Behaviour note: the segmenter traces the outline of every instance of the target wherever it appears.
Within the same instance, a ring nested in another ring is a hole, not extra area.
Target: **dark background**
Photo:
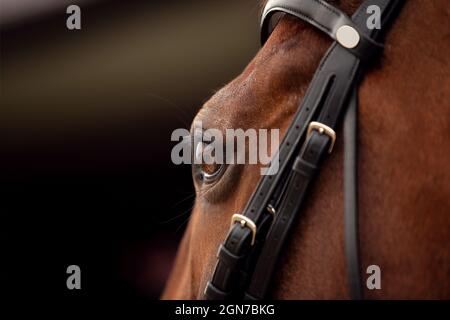
[[[183,233],[194,198],[189,166],[174,166],[170,159],[172,131],[177,128],[188,128],[198,108],[218,89],[242,70],[258,50],[259,3],[254,0],[115,1],[1,0],[0,14],[1,30],[0,186],[2,292],[12,299],[27,299],[57,303],[61,301],[119,301],[123,303],[149,300],[158,298],[170,271],[178,243]],[[69,31],[66,27],[66,6],[77,3],[81,8],[82,31]],[[72,264],[81,266],[81,291],[66,289],[66,268]]]

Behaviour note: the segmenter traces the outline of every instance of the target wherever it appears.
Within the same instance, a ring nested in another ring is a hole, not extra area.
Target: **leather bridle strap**
[[[350,93],[358,83],[362,72],[361,54],[366,52],[369,56],[379,45],[371,45],[380,39],[381,33],[376,30],[367,30],[365,11],[370,4],[378,5],[382,12],[382,29],[386,29],[387,24],[396,8],[399,8],[403,1],[397,0],[373,0],[365,2],[354,15],[352,25],[358,28],[350,30],[350,39],[344,33],[343,44],[336,42],[330,48],[322,61],[288,130],[279,149],[279,171],[262,178],[246,207],[242,215],[234,215],[229,233],[223,245],[219,248],[217,264],[212,278],[205,289],[205,298],[210,299],[225,299],[242,298],[242,294],[247,288],[246,299],[261,299],[266,296],[279,254],[306,195],[307,190],[327,152],[331,151],[335,138],[334,130],[349,101]],[[342,18],[344,14],[334,8],[340,18],[326,26],[328,19],[321,21],[311,13],[323,10],[325,2],[318,0],[285,0],[290,11],[294,8],[296,12],[308,12],[307,22],[317,21],[332,31],[338,21],[349,21]],[[287,12],[282,5],[283,1],[269,1],[265,17],[275,16],[275,12]],[[362,49],[350,50],[347,46],[354,38],[354,32],[362,39],[371,38],[367,41],[358,41],[356,48],[362,43],[369,44]],[[274,25],[263,20],[263,29],[270,33]],[[276,4],[276,10],[269,7]],[[306,3],[308,10],[302,9]],[[296,15],[301,18],[307,14]]]
[[[260,254],[246,295],[247,299],[261,299],[265,297],[270,284],[271,277],[275,270],[277,260],[295,219],[300,211],[306,192],[327,152],[327,148],[334,137],[330,134],[322,134],[317,130],[313,130],[306,140],[292,167],[291,179],[289,180],[287,190],[281,206],[279,207]],[[315,97],[312,101],[324,101],[319,111],[317,122],[329,128],[334,130],[337,126],[340,115],[344,112],[347,105],[350,93],[354,91],[359,81],[359,76],[362,69],[359,57],[342,46],[336,45],[330,49],[316,74],[321,74],[324,78],[333,79],[325,95]],[[367,37],[372,36],[372,32],[366,28],[366,6],[362,5],[354,15],[354,22]],[[376,4],[383,10],[387,9],[388,1],[370,1],[371,4]],[[297,1],[298,5],[305,3],[312,5],[317,0]],[[359,272],[352,272],[352,277],[357,277],[356,281],[352,279],[359,286]],[[302,105],[301,109],[314,107],[306,102]],[[315,78],[310,86],[321,85]],[[352,263],[358,261],[357,257],[352,250],[352,254],[355,259]],[[317,139],[322,136],[322,140]],[[359,294],[355,298],[360,298]]]
[[[379,54],[383,46],[375,41],[364,33],[348,16],[325,1],[319,0],[269,0],[266,5],[262,14],[261,37],[262,43],[266,43],[265,42],[282,17],[287,13],[303,20],[309,23],[325,33],[345,47],[351,52],[362,60],[369,61],[373,55]],[[345,40],[345,32],[350,28],[357,31],[359,38],[359,42],[357,46],[353,47]]]
[[[344,243],[346,260],[348,285],[350,296],[353,300],[361,300],[363,297],[363,293],[361,281],[360,270],[358,226],[358,201],[357,148],[357,123],[358,95],[356,85],[352,91],[348,107],[344,117],[344,127],[343,131],[344,141],[344,221],[345,239]]]

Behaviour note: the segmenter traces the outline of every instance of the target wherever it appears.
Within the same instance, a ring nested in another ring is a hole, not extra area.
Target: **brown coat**
[[[380,64],[368,72],[359,90],[359,166],[361,266],[363,270],[370,264],[380,265],[382,273],[382,290],[365,291],[366,298],[398,299],[427,298],[450,298],[450,68],[448,59],[450,55],[450,8],[447,0],[409,0],[387,38],[385,52]],[[220,128],[279,128],[285,131],[330,41],[326,36],[295,18],[284,17],[268,41],[241,75],[214,95],[203,107],[196,117],[209,127]],[[273,297],[283,299],[348,299],[343,242],[342,142],[338,131],[338,142],[333,154],[325,161],[323,168],[310,193],[305,209],[293,230],[274,281]],[[228,230],[231,215],[242,210],[259,179],[259,168],[254,165],[229,167],[222,180],[212,187],[196,185],[198,195],[188,228],[181,244],[172,274],[162,298],[167,299],[201,299],[206,282],[211,276],[219,244],[223,241]],[[332,1],[350,14],[357,7],[360,1]]]

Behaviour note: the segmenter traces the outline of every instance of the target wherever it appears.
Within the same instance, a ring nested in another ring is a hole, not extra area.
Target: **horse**
[[[359,88],[358,133],[359,159],[358,164],[360,260],[365,299],[450,299],[450,97],[450,65],[448,61],[450,50],[450,9],[446,0],[409,0],[387,36],[382,58],[367,72]],[[312,26],[286,14],[281,20],[268,40],[241,74],[216,93],[202,107],[193,121],[201,121],[205,128],[217,128],[224,131],[228,128],[279,128],[282,137],[290,123],[321,59],[332,41]],[[343,146],[340,128],[334,151],[325,161],[294,226],[277,267],[270,295],[272,299],[349,299],[345,266],[343,211]],[[260,178],[260,165],[228,165],[216,181],[205,183],[193,177],[197,196],[186,231],[180,244],[171,274],[161,299],[202,299],[205,286],[213,272],[218,248],[227,235],[232,214],[242,211]],[[366,288],[367,266],[378,265],[381,271],[381,288]],[[361,5],[362,0],[328,0],[350,16]],[[215,172],[215,166],[206,166],[201,170]]]

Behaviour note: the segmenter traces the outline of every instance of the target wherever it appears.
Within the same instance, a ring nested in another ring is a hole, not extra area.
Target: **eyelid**
[[[224,141],[223,145],[224,157],[223,162],[213,174],[209,174],[203,171],[202,166],[197,164],[192,164],[192,173],[198,201],[205,201],[205,203],[212,204],[218,203],[227,199],[230,194],[236,190],[235,188],[240,181],[244,165],[228,164],[226,163],[233,163],[227,161],[227,155],[225,151],[226,147],[226,142]],[[212,143],[214,137],[208,137],[203,128],[192,126],[190,137],[192,156],[194,158],[197,147],[194,143],[204,142],[207,146]]]
[[[213,139],[208,139],[211,141],[205,141],[205,135],[199,130],[194,130],[192,139],[193,151],[193,155],[194,159],[199,162],[194,162],[193,166],[194,172],[194,179],[202,183],[210,185],[218,181],[224,172],[225,166],[223,163],[217,164],[218,170],[212,173],[205,172],[202,168],[202,164],[214,164],[214,161],[207,161],[212,159],[204,159],[204,154],[209,148],[213,148],[212,143]],[[196,143],[196,145],[193,144]]]
[[[225,168],[225,165],[221,164],[218,170],[213,173],[214,174],[209,174],[205,172],[202,172],[204,178],[204,182],[207,184],[209,184],[217,182],[224,172]]]

